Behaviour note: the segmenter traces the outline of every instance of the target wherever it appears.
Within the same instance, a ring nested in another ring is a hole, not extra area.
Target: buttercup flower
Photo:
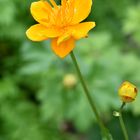
[[[131,83],[126,81],[126,82],[123,83],[119,89],[119,96],[120,96],[122,101],[126,103],[128,102],[132,102],[134,99],[135,101],[135,99],[137,95],[138,90],[137,89],[135,85],[131,84]]]
[[[50,3],[44,0],[39,0],[41,1],[33,2],[30,9],[33,17],[38,23],[30,27],[26,32],[27,37],[31,40],[34,41],[41,41],[49,39],[51,39],[51,43],[52,49],[58,56],[62,58],[69,54],[74,48],[75,46],[75,41],[87,36],[89,30],[95,27],[95,22],[87,22],[79,23],[82,21],[88,16],[91,10],[92,2],[92,0],[63,0],[61,1],[61,5],[57,5],[54,0],[48,0],[51,2]]]

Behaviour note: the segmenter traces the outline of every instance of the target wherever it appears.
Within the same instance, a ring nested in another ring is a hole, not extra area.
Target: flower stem
[[[99,114],[95,105],[95,104],[92,99],[90,95],[89,91],[85,82],[82,75],[79,67],[75,56],[73,52],[73,50],[70,54],[71,57],[76,68],[77,72],[78,75],[81,83],[85,92],[86,96],[91,107],[93,112],[94,113],[98,123],[101,129],[102,133],[107,139],[108,140],[110,140],[111,139],[109,135],[108,130],[104,125],[102,121],[99,116]]]
[[[119,115],[119,120],[122,131],[124,136],[125,140],[129,140],[127,132],[124,121],[122,116],[122,112],[123,108],[125,105],[125,103],[123,101],[121,108],[120,106]]]

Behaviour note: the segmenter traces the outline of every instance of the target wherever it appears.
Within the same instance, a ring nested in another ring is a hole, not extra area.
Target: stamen
[[[61,5],[66,5],[67,0],[62,0],[61,3]]]
[[[54,7],[55,8],[57,8],[57,5],[55,1],[53,0],[49,0]]]
[[[68,2],[67,5],[68,8],[66,10],[67,15],[68,15],[66,19],[67,23],[70,23],[72,21],[74,13],[74,6],[75,2],[76,1],[72,0]]]

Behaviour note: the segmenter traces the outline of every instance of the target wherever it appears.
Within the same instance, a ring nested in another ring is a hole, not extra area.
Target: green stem
[[[79,67],[75,56],[73,52],[71,52],[70,55],[76,68],[77,72],[78,75],[81,83],[85,92],[87,98],[92,109],[93,113],[94,113],[100,127],[103,134],[107,139],[108,140],[110,140],[110,137],[108,133],[108,130],[104,125],[102,121],[99,116],[97,109],[94,102],[93,101],[91,97],[88,89],[86,85],[82,75]]]
[[[119,120],[122,131],[124,136],[125,140],[129,140],[127,132],[124,121],[122,116],[122,112],[123,108],[125,105],[125,103],[123,102],[121,107],[119,111],[120,116],[119,114]]]

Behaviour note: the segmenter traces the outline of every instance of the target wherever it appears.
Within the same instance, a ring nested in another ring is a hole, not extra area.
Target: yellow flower
[[[120,96],[122,101],[126,103],[128,102],[132,102],[134,99],[135,101],[135,99],[137,95],[138,90],[137,90],[136,86],[132,84],[129,82],[125,81],[121,86],[119,89],[119,96]]]
[[[75,41],[87,36],[89,30],[95,27],[95,22],[87,22],[79,23],[82,21],[88,16],[91,10],[92,2],[92,0],[61,0],[61,5],[57,5],[54,0],[50,0],[50,3],[44,0],[39,0],[41,1],[33,2],[30,9],[33,17],[38,23],[30,27],[26,32],[27,37],[31,40],[34,41],[41,41],[49,39],[51,39],[51,43],[52,49],[58,56],[62,58],[69,54],[74,48],[75,46]]]

